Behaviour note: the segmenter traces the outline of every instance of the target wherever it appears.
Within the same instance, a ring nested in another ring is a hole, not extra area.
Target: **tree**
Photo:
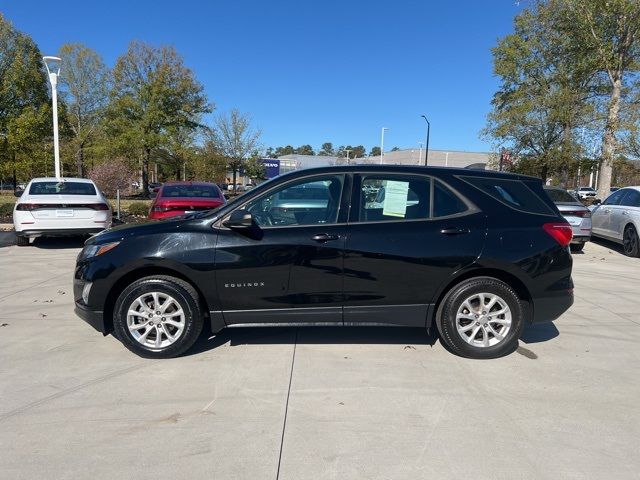
[[[366,150],[364,146],[363,145],[359,145],[354,147],[353,148],[350,157],[353,158],[361,158],[366,156]]]
[[[381,154],[381,150],[379,146],[376,146],[372,147],[369,153],[369,156],[380,156]]]
[[[94,167],[89,173],[89,177],[94,181],[101,191],[105,193],[110,198],[115,198],[118,189],[122,192],[129,192],[132,188],[132,184],[135,179],[135,175],[127,162],[121,159],[117,159]]]
[[[41,53],[31,38],[16,30],[0,13],[0,176],[4,177],[12,175],[15,182],[17,170],[33,174],[46,173],[45,167],[48,155],[46,142],[52,136],[51,103]]]
[[[161,148],[167,146],[172,132],[183,131],[194,131],[202,126],[200,122],[202,115],[213,110],[208,102],[202,85],[197,81],[193,72],[185,66],[182,59],[172,46],[154,47],[134,40],[130,45],[127,52],[117,60],[113,73],[114,84],[110,96],[110,101],[107,111],[107,127],[117,152],[133,159],[142,157],[142,179],[143,195],[148,196],[148,171],[150,162]]]
[[[311,145],[306,144],[308,145],[303,145],[294,150],[296,154],[305,155],[315,155],[315,153]]]
[[[574,133],[577,127],[584,126],[593,116],[593,106],[589,101],[596,97],[599,85],[595,71],[589,57],[577,57],[571,50],[570,42],[565,32],[568,27],[563,0],[536,3],[534,8],[525,10],[515,18],[515,32],[503,38],[493,50],[494,62],[494,71],[500,79],[500,86],[492,101],[493,108],[488,117],[487,127],[483,131],[484,136],[494,140],[499,148],[507,148],[517,161],[512,165],[516,171],[539,176],[545,181],[552,174],[559,174],[565,184],[568,180],[570,171],[575,171],[581,156],[581,150]]]
[[[321,149],[318,153],[318,155],[323,156],[332,156],[334,155],[334,151],[333,144],[330,142],[326,142],[322,144]]]
[[[290,155],[295,153],[295,149],[290,145],[288,145],[284,147],[277,147],[274,152],[274,156],[277,158],[284,155]]]
[[[401,150],[400,149],[399,147],[395,146],[389,151],[393,152]]]
[[[620,111],[624,89],[637,74],[640,68],[640,2],[636,0],[565,0],[570,16],[566,32],[572,40],[575,52],[581,56],[588,56],[596,60],[598,70],[603,73],[608,81],[606,115],[606,119],[602,141],[602,161],[600,165],[598,194],[600,198],[608,197],[611,181],[613,164],[618,147],[616,135],[619,127]]]
[[[59,56],[64,59],[64,71],[60,77],[61,95],[65,100],[67,105],[67,117],[69,126],[72,132],[72,148],[75,158],[77,173],[79,177],[84,177],[84,169],[85,151],[99,136],[99,130],[104,111],[108,98],[108,89],[107,82],[108,70],[98,53],[80,44],[67,44],[60,47]]]
[[[208,143],[210,148],[227,159],[227,166],[232,172],[232,180],[235,192],[236,187],[237,173],[243,168],[247,160],[256,149],[258,149],[261,132],[251,126],[251,120],[249,116],[240,112],[236,108],[227,113],[222,113],[217,116],[213,129],[210,129]]]

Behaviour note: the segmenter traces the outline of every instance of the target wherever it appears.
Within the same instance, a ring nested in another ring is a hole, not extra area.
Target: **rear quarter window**
[[[495,199],[513,209],[533,214],[548,215],[555,215],[555,213],[540,196],[535,193],[526,183],[520,180],[505,179],[492,177],[459,177],[463,180]],[[540,187],[542,196],[545,194]]]

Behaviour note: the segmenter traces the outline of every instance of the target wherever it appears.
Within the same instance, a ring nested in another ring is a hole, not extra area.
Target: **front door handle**
[[[311,239],[317,242],[325,242],[334,240],[338,240],[340,238],[339,235],[335,235],[323,233],[321,234],[317,234],[311,237]]]
[[[629,212],[625,210],[625,211],[622,212],[622,215],[628,215],[629,213]]]
[[[466,228],[445,228],[439,232],[445,235],[457,235],[466,234],[470,233],[470,230]]]

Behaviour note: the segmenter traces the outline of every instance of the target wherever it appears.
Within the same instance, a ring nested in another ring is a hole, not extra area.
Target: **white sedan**
[[[30,239],[42,236],[66,236],[95,234],[111,226],[112,214],[108,201],[92,181],[88,179],[76,178],[36,178],[29,182],[16,203],[13,213],[13,219],[17,245],[24,246],[30,244]]]
[[[620,188],[610,195],[602,204],[597,206],[592,212],[592,235],[622,243],[624,255],[635,257],[640,256],[640,242],[639,238],[640,226],[640,186]]]

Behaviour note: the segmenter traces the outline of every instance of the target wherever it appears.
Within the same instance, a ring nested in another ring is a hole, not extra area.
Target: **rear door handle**
[[[311,237],[311,239],[317,242],[325,242],[334,240],[338,240],[340,238],[339,235],[335,235],[323,233],[321,234],[317,234]]]
[[[629,212],[625,210],[625,211],[622,212],[622,215],[628,215],[629,213]]]
[[[445,228],[440,231],[440,233],[447,235],[456,235],[467,234],[471,231],[467,228]]]

